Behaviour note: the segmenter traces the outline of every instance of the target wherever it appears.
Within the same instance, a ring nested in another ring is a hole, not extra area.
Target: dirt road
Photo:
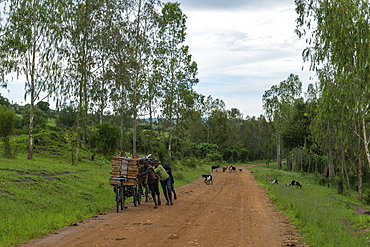
[[[144,202],[135,208],[131,202],[126,209],[117,213],[114,209],[71,226],[67,226],[42,238],[32,240],[27,244],[20,245],[21,247],[66,246],[90,247],[95,246],[126,246],[135,247],[152,246],[156,247],[171,246],[177,247],[182,246],[242,246],[274,247],[285,246],[304,246],[300,242],[300,236],[295,232],[295,228],[287,218],[272,205],[264,189],[258,186],[251,173],[245,169],[246,165],[237,167],[238,169],[232,173],[219,171],[213,173],[213,185],[206,185],[201,178],[189,184],[177,188],[178,198],[172,206],[163,205],[154,210],[152,201]],[[244,168],[240,173],[239,168]]]

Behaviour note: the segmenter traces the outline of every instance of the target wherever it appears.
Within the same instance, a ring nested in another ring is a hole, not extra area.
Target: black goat
[[[204,174],[203,173],[202,178],[204,178],[204,182],[206,185],[213,184],[212,175],[210,174]]]
[[[291,182],[291,186],[295,186],[298,187],[298,185],[301,189],[302,187],[302,186],[298,181],[292,180]]]
[[[272,180],[274,179],[270,179],[271,183],[274,184],[278,184],[278,180],[276,179]]]
[[[236,171],[236,167],[235,167],[231,165],[229,168],[230,172]]]
[[[217,171],[220,166],[212,166],[211,170],[212,168],[212,173],[215,168],[217,173]]]

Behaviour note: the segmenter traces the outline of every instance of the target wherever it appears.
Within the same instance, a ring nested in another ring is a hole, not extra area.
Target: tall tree
[[[278,168],[281,169],[281,135],[283,124],[283,122],[288,120],[289,112],[290,106],[294,103],[295,99],[301,97],[302,89],[302,83],[299,79],[297,75],[290,74],[288,78],[277,85],[272,86],[270,90],[266,90],[263,96],[263,108],[267,117],[268,121],[273,121],[275,126],[275,136],[276,140],[277,156]]]
[[[370,18],[369,14],[370,8],[369,2],[365,0],[314,0],[310,1],[296,0],[296,12],[298,13],[296,34],[300,37],[308,36],[306,40],[308,46],[303,53],[304,60],[311,61],[310,69],[316,71],[319,77],[322,96],[322,104],[327,106],[319,110],[318,120],[326,120],[340,119],[345,125],[334,124],[327,132],[333,138],[345,140],[350,138],[351,132],[354,132],[362,143],[362,148],[359,152],[359,160],[363,152],[366,156],[368,165],[370,168],[369,131],[367,125],[370,114],[370,91],[368,85],[370,70],[368,60],[370,52]],[[363,187],[359,178],[359,190]]]
[[[87,126],[88,110],[92,95],[92,87],[94,79],[97,75],[96,73],[97,56],[95,44],[97,42],[98,26],[95,24],[98,22],[99,10],[104,6],[102,2],[97,2],[89,0],[76,0],[69,3],[68,11],[65,16],[65,44],[63,53],[66,57],[65,77],[63,81],[63,87],[61,91],[68,99],[72,98],[75,103],[76,101],[77,109],[76,130],[77,134],[76,147],[72,165],[77,165],[79,157],[80,148],[86,144]]]
[[[57,78],[60,74],[60,56],[57,55],[57,48],[61,40],[60,24],[65,4],[62,0],[53,1],[35,0],[20,1],[20,0],[7,1],[4,27],[2,28],[1,50],[6,52],[6,58],[2,57],[1,70],[4,73],[10,73],[15,72],[18,76],[22,75],[26,77],[25,86],[26,91],[25,98],[30,95],[30,114],[29,129],[28,152],[28,159],[33,159],[34,109],[36,102],[39,98],[41,93],[46,91],[48,95],[55,91]]]
[[[150,72],[151,68],[145,65],[151,62],[153,44],[150,43],[152,35],[157,33],[154,31],[157,27],[158,17],[157,9],[160,5],[159,0],[138,0],[136,4],[136,15],[133,24],[133,31],[132,42],[134,45],[132,57],[133,57],[133,72],[131,80],[132,80],[132,92],[130,96],[131,100],[131,105],[133,116],[133,137],[132,141],[133,145],[133,156],[136,156],[137,150],[136,151],[137,139],[137,123],[139,111],[144,108],[146,99],[142,96],[148,94],[144,91],[149,88],[145,86],[148,84]]]
[[[172,143],[172,139],[176,122],[180,112],[180,108],[187,104],[186,102],[186,98],[192,90],[192,87],[199,81],[196,77],[197,71],[197,64],[192,60],[188,46],[183,45],[186,35],[186,15],[183,14],[179,3],[167,3],[162,7],[160,38],[160,53],[157,55],[165,70],[163,73],[163,93],[165,97],[162,103],[163,112],[162,113],[166,118],[168,125],[168,145],[167,151],[169,156],[171,156]]]

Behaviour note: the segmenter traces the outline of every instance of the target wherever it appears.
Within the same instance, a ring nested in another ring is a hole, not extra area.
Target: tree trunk
[[[33,159],[33,136],[34,118],[35,88],[35,76],[36,56],[36,20],[34,20],[33,31],[33,43],[32,54],[31,75],[31,81],[30,92],[31,96],[30,113],[29,132],[28,155],[28,159]]]
[[[331,148],[329,148],[328,167],[328,171],[329,175],[328,180],[328,187],[330,187],[331,182],[334,178],[335,174],[334,172],[333,157]]]
[[[364,148],[365,150],[368,163],[368,164],[370,168],[370,154],[369,150],[367,137],[366,130],[366,126],[364,112],[362,115],[362,122],[363,138]]]
[[[150,105],[150,112],[149,116],[150,120],[150,137],[149,141],[150,147],[150,153],[153,154],[153,135],[154,137],[153,130],[153,118],[152,113],[153,115],[152,109],[152,105]]]
[[[141,72],[141,56],[139,56],[139,46],[138,42],[140,33],[140,29],[141,9],[141,0],[139,0],[138,7],[137,19],[136,34],[135,55],[135,59],[138,64],[138,67],[136,71],[135,79],[134,84],[134,93],[133,114],[133,141],[132,139],[133,145],[133,154],[132,152],[133,157],[137,157],[137,148],[136,144],[137,140],[137,117],[138,113],[137,104],[138,106],[137,99],[138,95],[137,94],[138,85],[140,72]]]
[[[280,133],[278,133],[277,136],[277,159],[278,169],[280,170],[282,166],[281,163],[281,146]]]
[[[173,132],[172,123],[172,119],[170,119],[169,135],[168,138],[168,148],[167,153],[170,158],[172,154],[172,138]]]
[[[361,202],[363,199],[363,190],[362,173],[363,175],[362,169],[363,165],[362,164],[362,155],[363,157],[362,149],[359,143],[359,151],[358,168],[358,198]]]
[[[136,109],[134,109],[133,124],[133,137],[132,141],[133,145],[133,151],[132,149],[133,153],[132,154],[133,158],[137,157],[137,149],[136,145],[137,139],[137,114]]]

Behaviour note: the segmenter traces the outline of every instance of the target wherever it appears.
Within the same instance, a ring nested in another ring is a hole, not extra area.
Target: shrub
[[[120,138],[120,132],[119,127],[111,125],[109,122],[107,122],[97,126],[97,132],[92,134],[90,137],[89,144],[90,147],[97,150],[97,152],[98,152],[106,156],[114,154],[118,149],[118,141]]]
[[[10,143],[10,135],[13,133],[16,116],[14,112],[8,109],[7,107],[0,105],[0,137],[4,142],[4,157],[8,158],[12,158],[13,156]]]
[[[209,161],[222,161],[222,155],[218,153],[213,153],[211,154],[207,154],[206,157]]]
[[[207,155],[208,154],[219,153],[219,148],[217,144],[201,143],[197,145],[197,156],[201,158],[205,158]]]

